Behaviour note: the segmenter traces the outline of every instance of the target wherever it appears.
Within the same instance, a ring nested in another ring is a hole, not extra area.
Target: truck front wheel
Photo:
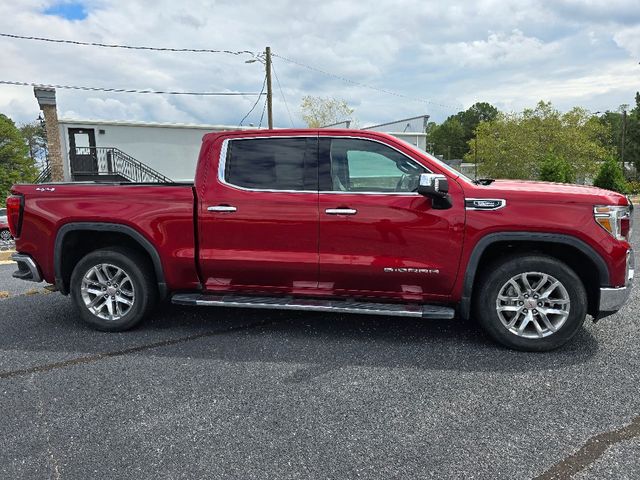
[[[114,247],[94,251],[88,254],[77,263],[72,273],[70,283],[70,293],[82,319],[95,329],[106,331],[124,331],[137,325],[154,306],[157,298],[157,291],[148,261],[136,252],[129,249]]]
[[[504,345],[515,349],[529,351],[545,351],[558,348],[574,336],[585,320],[587,308],[587,297],[585,289],[580,279],[568,265],[552,257],[541,255],[529,255],[525,256],[515,256],[494,264],[485,269],[479,280],[479,288],[474,297],[474,311],[479,323],[490,336]]]

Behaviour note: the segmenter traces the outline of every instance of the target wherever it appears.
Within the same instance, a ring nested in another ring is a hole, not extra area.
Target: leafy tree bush
[[[32,122],[23,124],[19,128],[27,144],[29,157],[33,159],[36,164],[43,164],[46,162],[47,150],[47,141],[46,132],[44,124],[37,120]]]
[[[594,180],[594,186],[622,193],[626,193],[626,183],[620,166],[614,158],[609,158],[603,163],[601,165],[597,175]]]
[[[443,155],[445,159],[462,158],[469,152],[469,142],[474,136],[475,129],[482,122],[491,121],[497,118],[499,112],[495,106],[485,102],[477,102],[466,110],[457,112],[459,113],[449,116],[442,124],[438,125],[432,122],[427,126],[428,141],[434,154],[438,154]]]
[[[597,159],[607,158],[611,151],[602,145],[601,140],[608,128],[588,111],[581,108],[575,108],[565,113],[561,113],[549,103],[539,102],[535,109],[526,109],[520,113],[499,113],[494,120],[481,122],[476,129],[476,139],[469,142],[470,151],[465,157],[465,161],[473,161],[477,152],[481,176],[500,178],[527,179],[539,178],[542,162],[550,150],[570,163],[572,171],[583,180],[594,175],[598,168]]]
[[[626,189],[627,193],[631,194],[636,195],[640,194],[640,181],[636,180],[632,180],[632,181],[627,182]]]
[[[312,96],[303,96],[300,107],[303,119],[309,128],[318,128],[344,121],[350,119],[354,111],[353,109],[349,107],[345,100],[336,98]]]
[[[28,152],[28,147],[24,137],[11,119],[0,113],[0,204],[4,205],[12,185],[21,182],[30,182],[36,179],[37,173],[37,169],[34,164],[34,160],[29,157]]]
[[[543,159],[540,167],[539,178],[542,181],[562,183],[572,183],[574,180],[574,174],[570,164],[562,157],[551,152]]]

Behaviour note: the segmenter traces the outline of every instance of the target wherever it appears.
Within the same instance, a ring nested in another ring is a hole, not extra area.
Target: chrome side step
[[[178,305],[200,306],[212,306],[269,309],[286,310],[299,310],[341,313],[350,313],[435,319],[453,319],[455,313],[453,308],[437,305],[389,304],[366,302],[286,297],[264,297],[252,296],[187,293],[173,295],[171,302]]]

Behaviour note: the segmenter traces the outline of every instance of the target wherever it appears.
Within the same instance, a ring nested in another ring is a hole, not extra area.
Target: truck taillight
[[[11,195],[6,200],[7,216],[10,232],[14,238],[19,238],[22,224],[22,220],[24,201],[24,197],[20,195]]]
[[[630,241],[632,230],[631,206],[615,206],[607,205],[605,206],[594,206],[594,217],[597,223],[606,230],[614,237],[619,240]]]

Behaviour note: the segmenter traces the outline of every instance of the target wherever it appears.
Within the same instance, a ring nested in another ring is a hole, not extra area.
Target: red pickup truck
[[[355,130],[267,130],[215,133],[204,136],[194,184],[114,184],[80,183],[13,186],[7,202],[9,220],[17,249],[18,279],[52,282],[62,294],[71,295],[81,317],[99,330],[120,331],[137,325],[161,298],[185,305],[307,310],[448,319],[475,319],[497,342],[521,350],[548,350],[564,344],[576,333],[589,313],[596,320],[619,310],[628,298],[632,286],[634,258],[630,242],[633,207],[625,196],[593,187],[507,180],[470,180],[432,156],[388,134]]]

